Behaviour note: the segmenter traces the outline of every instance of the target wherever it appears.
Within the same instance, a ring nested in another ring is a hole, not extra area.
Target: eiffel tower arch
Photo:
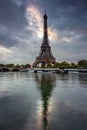
[[[39,67],[39,64],[42,64],[40,65],[45,67],[49,65],[55,65],[56,61],[54,57],[53,56],[50,45],[49,46],[48,33],[47,20],[47,16],[45,12],[44,19],[44,27],[43,32],[44,30],[43,40],[40,50],[39,56],[37,56],[35,61],[34,62],[32,66],[34,68]]]

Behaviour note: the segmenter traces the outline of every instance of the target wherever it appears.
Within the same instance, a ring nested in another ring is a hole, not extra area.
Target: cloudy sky
[[[70,62],[76,62],[79,60],[83,59],[87,59],[87,0],[0,0],[0,63],[7,63],[24,64],[28,63],[32,64],[38,55],[40,51],[40,47],[42,43],[43,35],[43,16],[46,8],[46,10],[48,18],[48,23],[49,41],[52,51],[53,55],[56,59],[57,62],[65,61]]]

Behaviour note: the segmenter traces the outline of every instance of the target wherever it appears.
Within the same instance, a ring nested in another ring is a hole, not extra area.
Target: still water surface
[[[87,74],[70,73],[67,75],[61,75],[49,73],[39,73],[19,72],[13,72],[1,73],[0,71],[0,130],[87,130]]]

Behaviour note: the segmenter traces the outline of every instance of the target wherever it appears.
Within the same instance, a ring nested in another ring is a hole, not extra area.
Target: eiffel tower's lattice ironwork
[[[48,33],[47,20],[47,16],[45,12],[44,19],[44,32],[43,41],[41,46],[40,53],[38,57],[36,57],[36,59],[32,66],[33,67],[35,68],[36,66],[37,68],[40,63],[42,66],[54,65],[56,62],[56,61],[52,54],[50,44],[49,46]]]

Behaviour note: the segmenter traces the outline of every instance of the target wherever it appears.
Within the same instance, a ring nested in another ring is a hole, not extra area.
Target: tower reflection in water
[[[49,100],[51,97],[54,86],[55,88],[55,83],[56,79],[54,74],[53,76],[51,73],[36,73],[35,76],[36,81],[38,85],[38,89],[40,90],[42,99],[42,115],[41,113],[42,121],[42,128],[43,130],[47,130],[48,126],[48,118],[49,104]]]

